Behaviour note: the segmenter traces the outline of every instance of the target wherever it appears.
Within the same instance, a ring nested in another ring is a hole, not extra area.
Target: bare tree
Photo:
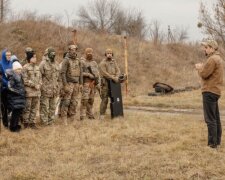
[[[79,18],[79,22],[83,24],[89,28],[90,29],[103,32],[110,32],[116,20],[117,16],[120,6],[117,0],[95,0],[90,2],[88,7],[87,8],[83,6],[80,8],[78,14]]]
[[[177,34],[177,40],[178,42],[182,42],[188,39],[188,29],[186,28],[180,28],[182,29],[178,29],[176,30]]]
[[[155,20],[151,23],[150,27],[149,32],[150,30],[150,37],[151,41],[155,44],[153,45],[158,45],[162,43],[164,39],[164,35],[165,36],[163,31],[161,29],[161,25],[159,21]]]
[[[5,20],[6,16],[9,11],[10,0],[0,0],[0,22],[3,22]]]
[[[142,39],[145,37],[146,33],[146,27],[145,19],[142,12],[135,9],[129,10],[124,9],[116,0],[94,0],[89,3],[89,6],[85,7],[84,6],[80,7],[78,15],[78,20],[73,22],[74,25],[83,27],[87,27],[88,29],[100,32],[105,32],[114,33],[119,35],[123,33],[121,32],[126,32],[126,34],[130,36],[134,36]]]
[[[120,35],[125,31],[126,27],[127,18],[125,12],[121,10],[119,10],[116,16],[117,16],[115,20],[114,26],[112,27],[112,31],[116,34]]]
[[[171,31],[170,26],[168,26],[168,43],[181,43],[185,41],[187,38],[188,40],[188,32],[187,28],[182,28],[176,27],[176,28],[172,30]]]
[[[146,37],[147,29],[147,25],[144,17],[142,12],[140,11],[135,11],[135,9],[127,15],[127,19],[128,20],[124,21],[125,32],[126,31],[128,35],[132,36],[137,37],[140,39],[144,39]]]
[[[203,1],[200,5],[200,16],[199,18],[200,22],[198,23],[198,27],[201,28],[202,28],[203,32],[208,35],[217,40],[225,47],[225,0],[217,0],[216,4],[214,4],[213,11],[213,16],[207,8],[203,3]]]

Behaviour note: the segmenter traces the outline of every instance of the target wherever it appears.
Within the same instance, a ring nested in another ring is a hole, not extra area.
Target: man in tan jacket
[[[106,112],[108,101],[109,95],[108,80],[112,80],[117,83],[119,82],[120,69],[118,66],[117,62],[113,57],[113,51],[110,49],[106,49],[105,54],[106,57],[103,59],[99,65],[99,70],[102,82],[101,83],[101,95],[100,114],[100,119],[103,120]]]
[[[199,63],[195,65],[195,67],[198,72],[198,73],[202,80],[202,86],[203,104],[204,116],[208,129],[208,146],[212,148],[216,148],[221,142],[222,129],[221,127],[220,116],[219,112],[218,101],[221,95],[221,87],[223,83],[223,61],[218,51],[218,45],[216,41],[212,40],[207,40],[207,41],[200,43],[203,45],[205,54],[208,57],[205,63]]]

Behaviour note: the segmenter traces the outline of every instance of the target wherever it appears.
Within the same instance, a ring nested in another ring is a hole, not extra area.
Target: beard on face
[[[77,55],[76,52],[69,52],[69,56],[72,58],[76,58]]]
[[[89,54],[86,56],[88,60],[92,60],[93,56],[92,54]]]
[[[108,54],[107,59],[112,59],[112,56],[109,56]]]

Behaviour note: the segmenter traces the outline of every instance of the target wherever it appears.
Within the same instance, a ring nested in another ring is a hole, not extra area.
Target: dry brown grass
[[[202,99],[201,90],[193,90],[195,91],[191,91],[174,94],[161,96],[150,96],[144,95],[132,97],[128,96],[129,97],[124,97],[124,102],[125,106],[146,106],[162,108],[170,108],[189,109],[202,109]],[[219,102],[221,109],[225,109],[225,99],[224,95],[225,93],[225,89],[223,89],[221,98],[220,98]]]
[[[69,126],[64,126],[59,122],[55,125],[35,131],[29,130],[25,130],[18,134],[13,134],[3,129],[0,140],[0,163],[1,179],[15,179],[19,180],[30,179],[225,179],[224,165],[225,157],[225,147],[222,143],[222,147],[217,150],[212,150],[206,146],[206,127],[202,120],[202,116],[173,115],[153,114],[137,112],[125,112],[125,119],[117,119],[112,121],[107,118],[105,121],[87,121],[70,123]]]

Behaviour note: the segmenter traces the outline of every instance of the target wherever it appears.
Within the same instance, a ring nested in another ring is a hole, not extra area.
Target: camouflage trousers
[[[102,83],[101,92],[101,98],[100,111],[100,115],[104,115],[106,112],[108,103],[109,95],[109,91],[108,84],[106,81],[103,85]]]
[[[78,105],[79,87],[79,83],[67,83],[63,90],[64,92],[61,101],[60,113],[61,117],[72,116],[76,115],[77,105]]]
[[[94,100],[95,92],[95,85],[90,82],[86,82],[88,83],[84,83],[83,88],[81,101],[80,112],[80,117],[83,118],[87,115],[88,118],[94,118],[93,109]]]
[[[52,123],[53,122],[55,117],[56,103],[56,97],[49,97],[41,96],[40,101],[40,119],[42,123],[47,125]]]
[[[23,117],[22,115],[23,121],[23,123],[26,123],[31,124],[36,123],[36,116],[38,108],[40,98],[38,97],[27,97],[26,100],[26,106],[23,112]]]

